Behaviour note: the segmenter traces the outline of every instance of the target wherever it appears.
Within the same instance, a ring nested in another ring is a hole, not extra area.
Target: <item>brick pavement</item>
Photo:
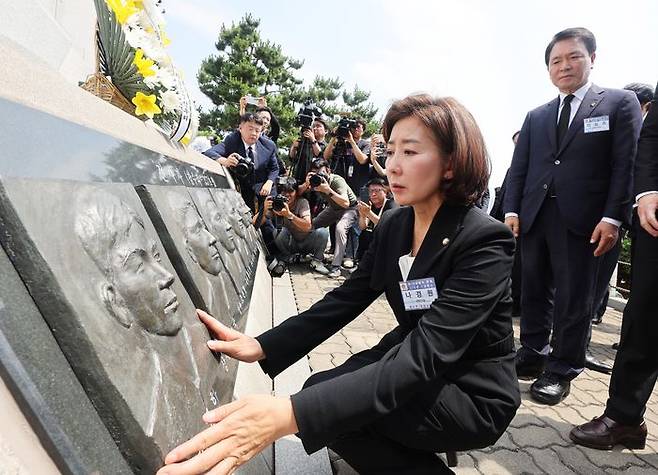
[[[528,394],[530,382],[520,381],[523,402],[507,431],[495,445],[485,449],[459,454],[459,466],[454,470],[458,474],[590,474],[606,473],[643,474],[658,474],[658,390],[654,390],[645,417],[649,432],[645,450],[630,450],[619,447],[610,452],[577,447],[570,442],[568,434],[572,426],[584,422],[601,413],[607,398],[609,376],[585,370],[572,384],[571,393],[563,403],[552,407],[533,403]],[[395,319],[383,295],[377,300],[359,317],[308,355],[312,372],[334,367],[345,361],[350,355],[374,345],[382,336],[395,327]],[[298,311],[304,311],[330,290],[341,283],[343,279],[330,279],[311,272],[303,266],[294,266],[290,271]],[[590,348],[595,356],[604,361],[612,362],[615,353],[610,345],[618,340],[621,322],[621,313],[609,308],[602,323],[595,327]],[[515,320],[515,332],[518,338],[518,320]]]

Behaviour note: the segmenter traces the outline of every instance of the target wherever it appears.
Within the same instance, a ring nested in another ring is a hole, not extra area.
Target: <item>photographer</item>
[[[371,175],[370,173],[371,178],[380,177],[384,179],[387,183],[385,166],[386,162],[386,144],[382,134],[372,134],[370,141],[370,153],[369,155],[372,166]]]
[[[327,145],[325,139],[327,131],[327,126],[325,121],[321,118],[316,118],[313,122],[312,129],[304,128],[302,133],[302,137],[295,140],[291,146],[289,155],[294,164],[298,154],[300,144],[304,138],[310,143],[312,156],[314,158],[320,157]],[[307,173],[304,173],[304,178]]]
[[[339,122],[338,126],[334,132],[334,136],[326,147],[323,155],[325,160],[330,163],[332,172],[344,178],[354,192],[358,193],[368,180],[370,164],[368,157],[370,153],[370,142],[362,138],[367,123],[360,119],[342,118]]]
[[[305,255],[311,254],[312,258],[309,264],[312,270],[325,275],[329,274],[329,270],[322,264],[323,254],[328,238],[328,232],[327,228],[313,229],[311,221],[310,207],[307,200],[299,195],[296,179],[292,178],[283,178],[277,187],[278,193],[274,198],[268,197],[265,202],[265,211],[267,215],[274,215],[282,220],[281,229],[274,240],[277,249],[276,256],[279,260],[287,261],[295,254]]]
[[[255,209],[255,195],[267,196],[271,193],[273,184],[277,177],[279,171],[276,154],[276,145],[270,140],[261,136],[264,121],[254,113],[246,113],[241,116],[238,131],[232,132],[219,144],[204,152],[204,155],[216,160],[222,165],[228,168],[238,185],[244,201],[253,213]]]
[[[305,183],[299,187],[298,193],[303,193],[307,190],[311,189],[321,194],[329,205],[312,221],[313,229],[328,227],[332,224],[336,224],[335,233],[335,250],[331,268],[328,277],[340,277],[340,266],[345,250],[349,228],[357,221],[357,213],[355,207],[357,200],[355,194],[342,177],[331,173],[327,161],[320,158],[312,163],[311,172],[307,175]]]
[[[300,182],[304,181],[309,170],[312,160],[323,152],[325,146],[324,139],[326,132],[326,124],[321,118],[323,111],[308,98],[299,111],[294,124],[300,126],[299,138],[293,144],[290,151],[290,157],[293,164],[291,172],[291,176],[295,178]]]
[[[373,232],[384,212],[397,207],[397,205],[393,199],[387,197],[386,182],[381,178],[374,178],[368,181],[367,186],[369,198],[369,202],[359,201],[357,205],[358,215],[359,213],[358,224],[362,232],[359,237],[359,243],[356,257],[357,261],[361,259],[367,250],[372,239]]]

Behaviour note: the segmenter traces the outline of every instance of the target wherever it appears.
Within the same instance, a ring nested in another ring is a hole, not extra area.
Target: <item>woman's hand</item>
[[[217,351],[243,362],[254,362],[264,359],[265,355],[259,342],[254,338],[243,334],[235,330],[224,325],[213,317],[200,309],[197,309],[197,314],[201,321],[207,326],[209,330],[216,338],[207,342],[208,347],[213,351]]]
[[[158,471],[156,475],[197,474],[205,473],[214,474],[230,474],[277,439],[286,435],[298,432],[290,398],[278,398],[266,395],[252,395],[220,407],[205,414],[202,419],[211,426],[171,451],[165,458],[165,466]]]

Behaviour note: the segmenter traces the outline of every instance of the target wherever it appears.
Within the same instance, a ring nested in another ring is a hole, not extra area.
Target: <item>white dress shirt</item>
[[[244,158],[248,158],[248,151],[250,147],[251,147],[253,155],[254,156],[253,161],[254,167],[256,166],[257,162],[256,143],[249,145],[245,142],[243,140],[243,143],[245,150],[246,157]]]

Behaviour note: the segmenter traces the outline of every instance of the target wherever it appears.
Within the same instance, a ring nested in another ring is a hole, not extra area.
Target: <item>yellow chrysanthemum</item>
[[[136,107],[135,111],[135,115],[145,115],[149,118],[152,119],[155,114],[160,114],[162,111],[156,103],[156,95],[152,94],[150,95],[146,95],[141,92],[137,92],[134,98],[132,98],[132,102]]]
[[[140,74],[144,77],[154,76],[156,73],[152,68],[154,64],[154,61],[145,57],[142,49],[138,48],[135,53],[135,56],[133,62],[136,66]]]
[[[180,141],[182,144],[188,146],[191,140],[191,138],[189,134],[187,135],[185,135]]]
[[[106,2],[115,14],[117,21],[121,24],[125,24],[125,23],[129,17],[138,12],[138,9],[135,4],[135,0],[125,0],[125,4],[123,0],[106,0]]]

